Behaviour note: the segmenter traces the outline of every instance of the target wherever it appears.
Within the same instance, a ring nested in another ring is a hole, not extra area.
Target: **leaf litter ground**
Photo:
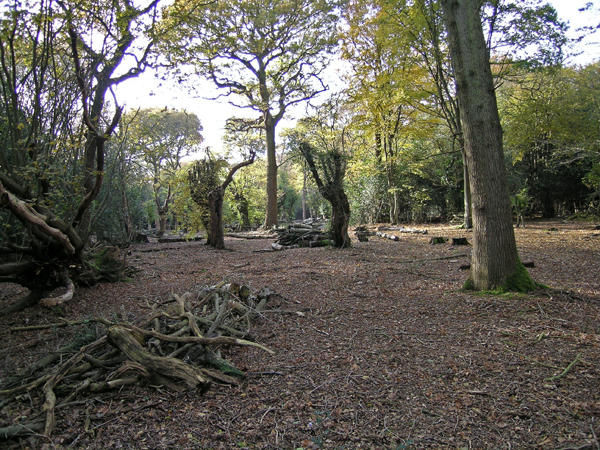
[[[125,321],[147,314],[149,305],[226,280],[245,284],[256,290],[266,286],[287,299],[281,311],[265,313],[251,331],[258,342],[278,352],[273,356],[254,348],[223,348],[224,356],[248,373],[244,382],[236,387],[215,384],[205,395],[192,391],[175,394],[161,387],[140,386],[84,397],[67,409],[57,411],[58,425],[51,439],[38,436],[0,443],[7,448],[165,449],[170,448],[233,449],[600,449],[600,235],[587,223],[536,222],[515,231],[522,260],[536,263],[529,271],[535,280],[550,287],[533,295],[474,294],[459,290],[467,275],[458,266],[469,263],[468,248],[445,244],[429,245],[431,236],[470,237],[470,233],[439,225],[422,225],[429,235],[400,233],[398,242],[373,237],[367,243],[354,240],[352,249],[303,248],[274,252],[256,252],[269,247],[271,240],[226,239],[227,250],[217,251],[198,243],[140,244],[133,248],[130,263],[141,270],[132,281],[78,289],[76,297],[57,312],[38,307],[0,320],[4,363],[0,371],[2,379],[71,341],[78,334],[94,332],[93,326],[10,333],[12,327],[97,317]],[[4,407],[0,413],[0,427],[41,412],[41,403],[34,398]],[[2,294],[0,308],[12,301],[18,293],[13,290]]]

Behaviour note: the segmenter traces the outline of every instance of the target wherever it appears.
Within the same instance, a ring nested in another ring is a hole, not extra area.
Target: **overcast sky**
[[[214,151],[219,151],[222,146],[221,139],[226,119],[235,115],[239,116],[251,114],[250,110],[244,110],[230,106],[224,98],[218,101],[199,98],[189,94],[174,84],[170,85],[166,82],[157,80],[149,70],[139,77],[122,84],[117,90],[117,98],[129,109],[155,107],[185,109],[196,114],[199,118],[204,129],[202,133],[205,139],[204,145],[210,146]],[[577,36],[577,28],[586,25],[598,25],[600,18],[598,13],[589,12],[579,13],[579,9],[584,7],[588,0],[551,0],[550,2],[557,10],[560,18],[568,22],[571,27],[570,37]],[[569,60],[569,64],[585,64],[600,59],[600,46],[597,42],[600,36],[582,42],[576,49],[581,55]],[[216,97],[217,92],[212,83],[198,78],[197,83],[197,92],[201,92],[204,97]],[[305,108],[301,106],[285,114],[287,119],[302,117]],[[328,76],[333,83],[339,76],[339,71],[331,70]],[[286,126],[290,126],[294,122],[288,121],[279,124],[279,130]]]

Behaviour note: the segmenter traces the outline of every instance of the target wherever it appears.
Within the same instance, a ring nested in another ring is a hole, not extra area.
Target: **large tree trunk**
[[[523,291],[532,290],[535,286],[519,259],[512,223],[512,210],[510,202],[503,154],[502,133],[489,61],[489,56],[482,29],[479,0],[442,0],[442,6],[447,28],[451,59],[457,85],[457,93],[465,140],[465,151],[472,196],[474,227],[474,242],[471,271],[466,287],[482,290],[502,288]]]
[[[165,235],[167,224],[167,216],[166,212],[162,211],[158,211],[159,217],[158,224],[159,226],[158,231],[156,234],[157,237],[161,237]]]
[[[345,248],[352,246],[348,232],[348,227],[351,213],[348,199],[343,189],[338,189],[334,186],[325,186],[328,191],[324,196],[330,202],[332,209],[332,215],[330,227],[332,238],[336,247]]]
[[[207,242],[211,247],[219,249],[225,248],[224,241],[224,237],[222,217],[222,210],[224,198],[224,189],[222,185],[210,191],[208,196],[210,207],[210,232],[207,238]]]
[[[277,169],[275,135],[275,122],[271,115],[267,113],[265,126],[267,149],[267,200],[266,217],[264,225],[265,227],[271,227],[277,225],[278,221],[277,206]]]

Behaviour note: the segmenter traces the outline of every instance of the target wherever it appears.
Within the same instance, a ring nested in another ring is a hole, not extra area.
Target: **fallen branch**
[[[382,238],[391,240],[395,241],[399,241],[400,240],[398,236],[388,234],[384,233],[377,232],[376,235],[377,236]]]
[[[508,352],[521,357],[541,366],[557,370],[560,369],[556,366],[555,366],[541,362],[525,355],[520,353],[516,352],[506,349]]]
[[[251,240],[262,239],[275,239],[276,237],[273,233],[265,234],[264,233],[258,234],[235,233],[229,232],[231,233],[225,233],[226,238],[227,237],[231,237],[239,239]]]
[[[100,322],[100,320],[92,318],[79,321],[70,321],[64,320],[63,322],[50,324],[41,325],[37,325],[22,327],[14,327],[9,329],[10,332],[17,332],[30,331],[50,329],[57,328],[80,325],[95,322]],[[101,320],[104,321],[104,319]]]
[[[270,354],[275,354],[275,352],[257,343],[241,339],[223,336],[211,338],[197,337],[192,336],[182,337],[167,335],[153,331],[145,330],[132,325],[122,324],[120,325],[133,331],[162,340],[169,342],[184,343],[192,343],[204,345],[215,345],[220,344],[246,346],[253,346],[261,349]]]
[[[376,229],[379,231],[396,231],[402,233],[423,234],[428,234],[428,231],[426,230],[413,229],[402,227],[381,226]]]
[[[42,420],[37,422],[24,424],[20,424],[2,428],[0,428],[0,440],[7,440],[15,437],[32,435],[44,429],[45,421]]]
[[[44,429],[44,436],[50,436],[55,426],[55,414],[54,409],[56,402],[56,396],[54,392],[55,387],[69,371],[73,367],[82,360],[86,353],[91,351],[101,345],[107,340],[105,336],[83,348],[75,355],[61,365],[45,384],[43,390],[46,399],[42,410],[46,412],[46,421]]]
[[[580,361],[581,353],[579,353],[573,361],[558,375],[550,377],[545,379],[545,381],[553,381],[557,379],[559,379],[566,375],[574,366],[576,363]]]
[[[110,344],[118,348],[126,354],[131,360],[160,375],[175,378],[181,380],[186,383],[189,387],[194,388],[200,387],[201,392],[205,392],[210,386],[210,381],[203,376],[201,371],[185,363],[178,359],[169,357],[160,357],[153,355],[146,351],[139,342],[125,325],[117,325],[112,327],[108,330],[107,337]],[[136,327],[132,328],[137,331]]]

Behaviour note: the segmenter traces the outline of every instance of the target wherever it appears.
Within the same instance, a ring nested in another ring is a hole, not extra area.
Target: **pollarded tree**
[[[233,180],[233,177],[238,170],[253,163],[256,155],[252,151],[247,159],[233,166],[229,171],[222,183],[218,185],[218,171],[219,163],[208,157],[201,161],[197,161],[188,172],[191,193],[193,199],[203,210],[203,222],[207,235],[207,244],[212,247],[217,249],[221,249],[225,248],[224,242],[223,221],[223,205],[225,193],[227,188]]]
[[[477,0],[442,0],[442,6],[447,29],[451,60],[457,87],[457,93],[465,140],[465,151],[473,201],[474,237],[471,270],[466,286],[477,290],[504,289],[527,291],[533,290],[536,286],[519,259],[512,222],[512,213],[503,151],[502,132],[489,60],[489,54],[483,33],[480,13],[481,3]]]
[[[161,236],[165,233],[169,209],[174,194],[172,184],[177,171],[181,168],[182,159],[197,150],[203,141],[201,133],[202,127],[196,114],[175,110],[151,108],[132,112],[125,116],[125,120],[129,123],[127,142],[129,149],[142,164],[151,182],[154,194],[154,199],[159,220],[159,228],[156,236]]]
[[[289,148],[293,151],[298,151],[304,159],[322,196],[331,204],[332,213],[331,217],[330,230],[335,246],[341,248],[351,247],[351,242],[348,232],[351,211],[349,202],[344,187],[344,180],[347,164],[347,159],[353,148],[354,139],[349,131],[342,99],[338,96],[334,96],[317,108],[315,114],[300,120],[296,128],[287,135]]]
[[[324,0],[270,0],[263,2],[252,0],[239,0],[224,2],[177,1],[164,12],[169,24],[165,28],[164,46],[168,65],[179,65],[181,71],[190,66],[196,73],[210,80],[230,98],[230,103],[241,108],[249,108],[260,112],[265,133],[267,154],[267,210],[265,227],[277,224],[277,168],[275,138],[277,126],[290,106],[310,99],[327,89],[321,75],[328,62],[329,56],[337,44],[338,1]]]

